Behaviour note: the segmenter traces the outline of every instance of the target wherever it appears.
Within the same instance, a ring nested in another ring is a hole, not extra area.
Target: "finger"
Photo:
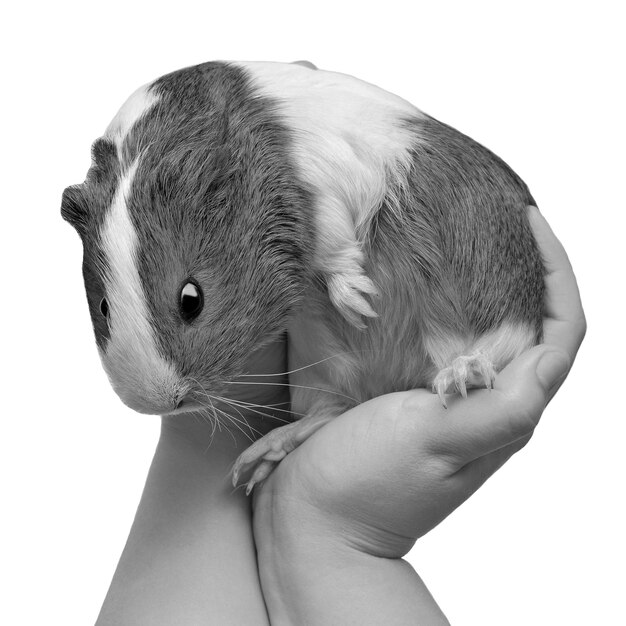
[[[439,418],[444,426],[432,429],[432,450],[440,454],[451,456],[455,463],[463,465],[509,445],[532,432],[546,406],[565,378],[584,336],[585,328],[584,315],[576,282],[567,254],[545,220],[535,207],[528,207],[529,219],[546,265],[546,318],[544,323],[545,343],[536,347],[514,360],[497,376],[493,390],[472,390],[467,399],[453,398],[450,402],[448,411],[439,411]]]
[[[566,350],[573,362],[586,330],[586,323],[576,279],[566,252],[545,219],[536,207],[528,207],[528,217],[546,267],[545,285],[546,289],[545,304],[546,318],[544,322],[544,342]]]
[[[542,345],[533,348],[511,362],[496,378],[493,389],[472,390],[466,399],[454,397],[450,400],[447,410],[431,411],[428,430],[432,433],[428,445],[434,453],[451,459],[454,465],[461,467],[471,461],[507,446],[532,433],[555,387],[559,385],[568,372],[570,364],[568,353],[550,346]]]
[[[517,452],[525,446],[533,434],[529,434],[506,446],[484,456],[476,459],[467,464],[457,471],[454,476],[455,479],[462,481],[464,487],[471,493],[478,489],[483,483],[499,469]]]

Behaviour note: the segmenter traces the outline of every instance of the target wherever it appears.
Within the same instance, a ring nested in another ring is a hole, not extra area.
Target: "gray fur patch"
[[[220,382],[236,374],[254,349],[286,329],[286,317],[299,300],[308,277],[313,241],[310,199],[306,190],[298,183],[289,158],[290,136],[275,112],[273,102],[254,93],[241,69],[222,63],[209,63],[177,71],[156,81],[152,86],[160,99],[135,125],[122,145],[125,164],[139,160],[127,206],[138,236],[138,268],[160,349],[184,377],[188,375],[217,387]],[[205,308],[191,324],[182,320],[178,309],[181,288],[190,278],[197,282],[204,293]]]
[[[394,274],[400,290],[419,292],[421,315],[426,326],[444,332],[454,331],[462,335],[481,334],[500,326],[505,321],[530,323],[540,339],[543,316],[544,278],[543,263],[529,225],[525,207],[535,203],[525,184],[503,161],[481,145],[450,127],[430,118],[409,121],[421,138],[413,148],[413,166],[409,174],[406,188],[397,192],[403,199],[401,211],[386,201],[378,214],[370,235],[371,267],[381,266]]]
[[[430,387],[440,365],[435,364],[446,345],[451,360],[476,346],[501,357],[498,346],[488,342],[513,329],[505,347],[519,350],[507,355],[509,360],[541,339],[543,315],[544,266],[527,219],[525,206],[535,204],[526,186],[502,160],[466,136],[431,118],[407,120],[419,138],[412,151],[412,164],[405,182],[391,177],[387,196],[372,222],[365,243],[365,271],[381,293],[371,302],[379,317],[368,320],[366,331],[355,330],[330,304],[323,290],[311,291],[298,324],[299,328],[307,326],[309,359],[322,364],[296,373],[298,385],[331,389],[362,401],[378,395],[418,387]],[[335,403],[333,396],[309,393],[299,412],[316,402]],[[351,355],[351,360],[331,358],[335,355]],[[530,327],[530,345],[525,344]]]
[[[92,165],[88,172],[84,183],[68,187],[63,194],[61,208],[62,217],[76,228],[83,242],[83,273],[89,309],[98,346],[102,349],[110,335],[107,322],[100,310],[100,303],[105,294],[103,279],[106,269],[106,262],[99,244],[99,232],[115,194],[121,171],[121,165],[118,160],[115,147],[111,142],[101,138],[95,141],[92,147]]]
[[[98,235],[123,174],[134,162],[137,168],[125,203],[138,241],[136,264],[150,319],[162,355],[175,366],[179,374],[214,392],[241,370],[253,351],[283,332],[293,311],[306,299],[301,319],[313,318],[310,353],[320,352],[318,361],[342,353],[351,357],[323,363],[316,375],[331,388],[362,400],[381,393],[430,384],[434,375],[431,344],[459,337],[468,343],[503,328],[534,329],[537,342],[541,337],[544,290],[544,267],[526,216],[525,205],[535,204],[526,186],[504,162],[473,140],[428,116],[404,120],[417,139],[411,149],[412,164],[406,177],[388,174],[386,197],[370,224],[364,241],[365,271],[382,293],[372,304],[379,317],[368,321],[368,330],[360,331],[349,325],[329,302],[327,285],[311,276],[315,235],[312,195],[294,167],[294,138],[282,119],[276,102],[254,89],[244,69],[227,63],[207,63],[162,76],[147,89],[159,97],[133,124],[118,151],[109,140],[94,143],[94,164],[84,184],[66,189],[62,205],[62,216],[77,228],[85,250],[83,269],[91,314],[99,346],[106,344],[109,329],[99,309],[106,270]],[[185,322],[179,313],[180,291],[189,279],[198,284],[204,295],[204,309],[192,322]]]

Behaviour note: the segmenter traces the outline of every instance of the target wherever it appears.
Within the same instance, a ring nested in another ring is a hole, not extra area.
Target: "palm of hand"
[[[412,546],[417,536],[424,533],[440,521],[437,509],[449,510],[449,506],[424,505],[425,494],[445,494],[446,471],[424,471],[428,465],[438,461],[425,444],[429,439],[428,431],[434,417],[429,405],[441,411],[437,398],[427,392],[417,391],[409,394],[401,393],[374,399],[351,410],[330,422],[284,459],[257,492],[255,498],[255,512],[271,504],[283,519],[275,521],[302,524],[303,531],[309,525],[326,524],[332,532],[346,532],[365,552],[387,557],[403,556]],[[420,418],[420,412],[406,411],[405,404],[410,401],[424,402],[425,410]]]
[[[274,540],[287,527],[345,538],[363,551],[377,556],[401,557],[410,549],[416,539],[435,526],[466,499],[513,454],[528,441],[545,407],[565,378],[585,333],[585,323],[575,279],[564,250],[536,209],[531,208],[530,219],[547,265],[546,287],[547,291],[544,342],[514,360],[497,376],[493,390],[475,389],[465,399],[456,397],[445,410],[436,397],[422,390],[392,394],[371,400],[334,419],[283,460],[254,496],[255,534],[258,544]]]

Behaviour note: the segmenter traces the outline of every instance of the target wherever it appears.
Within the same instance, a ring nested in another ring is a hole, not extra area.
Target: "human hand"
[[[215,406],[217,417],[207,412],[182,412],[162,417],[161,435],[130,534],[97,622],[99,626],[143,623],[158,624],[250,624],[267,626],[268,620],[260,588],[251,523],[251,503],[243,492],[233,493],[228,477],[234,461],[251,440],[277,424],[263,415],[277,408],[271,405],[288,401],[287,387],[281,384],[282,376],[272,373],[285,371],[285,340],[281,339],[252,354],[246,369],[255,375],[240,377],[241,384],[233,384],[230,405],[213,398],[209,409]],[[216,418],[226,427],[217,427]]]
[[[530,207],[528,214],[547,267],[547,292],[544,342],[514,360],[497,376],[493,390],[473,389],[466,399],[454,398],[444,410],[437,397],[423,389],[392,394],[374,399],[351,410],[329,423],[286,458],[255,494],[254,513],[255,535],[262,579],[266,565],[271,572],[265,579],[278,580],[285,558],[301,557],[308,541],[313,551],[326,543],[347,545],[367,555],[398,559],[408,552],[415,540],[433,528],[463,502],[512,455],[527,443],[546,405],[565,379],[585,333],[585,320],[576,283],[567,255],[538,210]]]

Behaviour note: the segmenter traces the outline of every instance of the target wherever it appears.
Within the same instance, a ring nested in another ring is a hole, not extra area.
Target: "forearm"
[[[299,624],[327,626],[332,624],[385,625],[444,625],[449,623],[419,576],[405,560],[369,555],[343,537],[341,531],[313,522],[309,524],[302,518],[273,523],[269,534],[264,529],[262,541],[257,540],[261,582],[271,623],[276,626]],[[257,510],[260,518],[266,514]]]
[[[98,626],[113,624],[117,626],[148,624],[152,626],[178,624],[192,625],[267,624],[266,611],[259,585],[249,503],[241,491],[233,493],[228,476],[233,461],[246,445],[242,439],[236,448],[232,436],[224,431],[216,431],[212,443],[207,438],[206,425],[198,428],[196,441],[193,428],[179,428],[183,420],[193,420],[193,416],[178,416],[164,421],[160,438],[132,529],[97,622]]]

